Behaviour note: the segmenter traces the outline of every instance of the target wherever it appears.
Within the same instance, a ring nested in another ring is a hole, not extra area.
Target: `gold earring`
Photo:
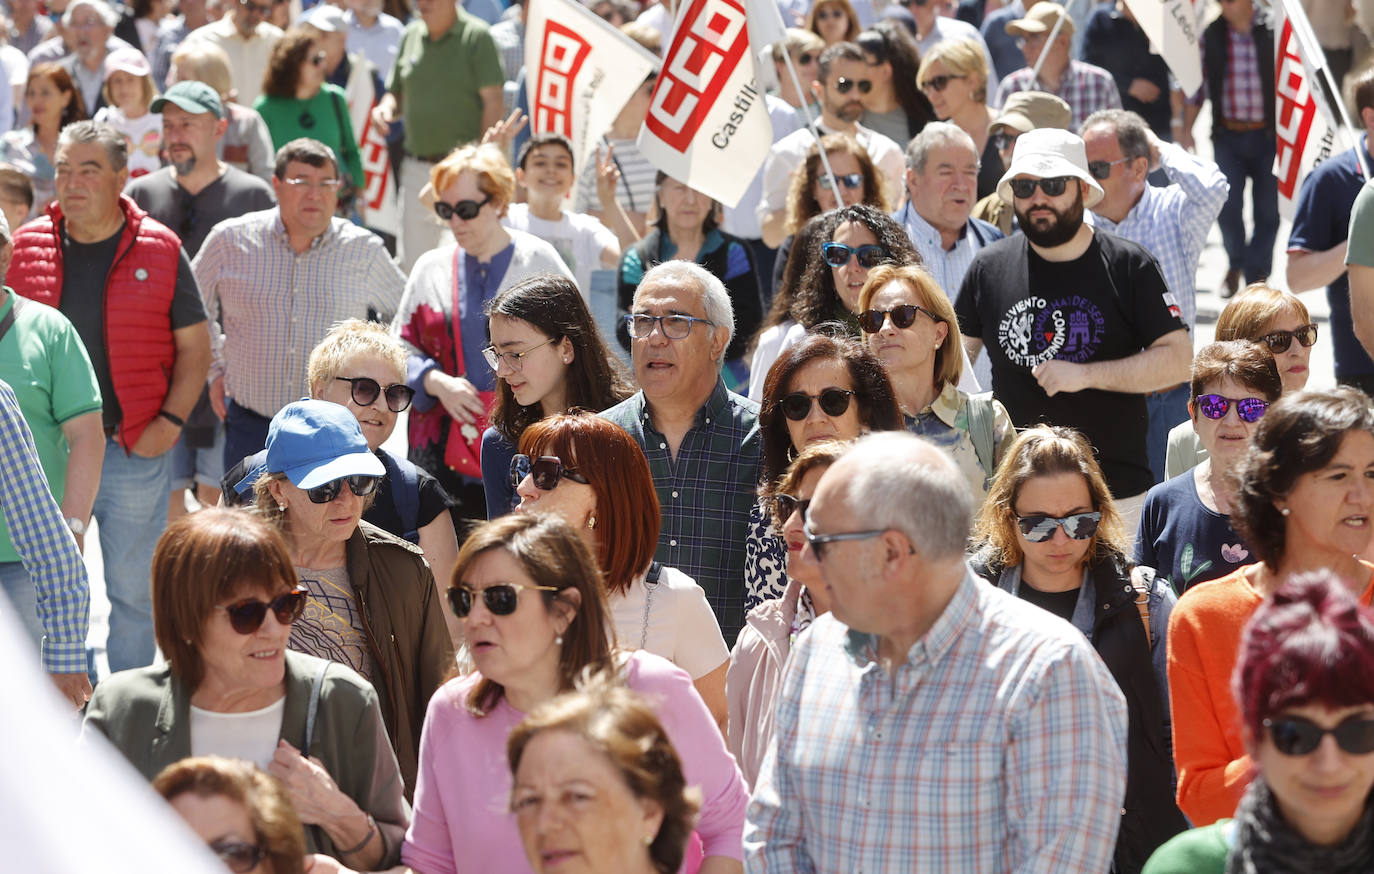
[[[588,517],[587,524],[588,529],[594,529],[596,526],[596,516],[592,515]]]

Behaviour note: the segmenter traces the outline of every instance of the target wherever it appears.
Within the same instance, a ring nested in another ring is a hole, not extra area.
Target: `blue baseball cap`
[[[266,472],[283,473],[297,488],[310,489],[344,477],[356,475],[382,476],[386,473],[383,464],[369,449],[357,418],[344,406],[326,401],[305,399],[287,405],[271,419],[266,445]]]

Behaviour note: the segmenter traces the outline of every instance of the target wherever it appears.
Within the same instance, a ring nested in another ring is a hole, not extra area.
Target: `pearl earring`
[[[555,644],[561,646],[564,642],[562,635],[555,636]]]
[[[570,359],[566,357],[562,358],[563,363],[567,364],[570,363]]]
[[[278,506],[279,511],[283,512],[283,513],[287,511],[287,505],[281,502]]]
[[[642,837],[642,839],[644,846],[648,847],[652,845],[655,836],[651,834],[647,834]]]
[[[1290,514],[1290,508],[1285,507],[1280,509],[1281,516],[1288,517]]]

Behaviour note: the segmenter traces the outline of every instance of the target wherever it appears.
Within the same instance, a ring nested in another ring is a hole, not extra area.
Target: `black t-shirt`
[[[1045,592],[1034,588],[1023,580],[1016,590],[1019,598],[1044,609],[1066,621],[1071,622],[1077,603],[1080,592],[1079,587],[1063,592]]]
[[[104,301],[106,281],[113,264],[123,230],[122,226],[115,234],[105,240],[93,243],[79,243],[62,233],[63,261],[63,285],[59,310],[73,323],[87,350],[102,394],[104,426],[108,428],[118,426],[123,416],[111,378],[105,341],[104,318]],[[175,330],[206,321],[206,312],[186,253],[183,248],[179,254],[176,284],[170,311],[171,329]],[[136,249],[123,257],[137,257]]]
[[[994,393],[1019,429],[1043,422],[1080,430],[1096,449],[1112,494],[1124,498],[1146,491],[1153,483],[1146,446],[1147,414],[1145,396],[1093,389],[1048,397],[1031,373],[1036,365],[1052,359],[1081,363],[1123,359],[1144,350],[1162,336],[1185,327],[1165,301],[1167,286],[1155,259],[1142,246],[1098,230],[1084,255],[1069,262],[1049,262],[1035,253],[1022,233],[993,243],[978,252],[965,276],[955,307],[962,334],[982,339],[991,361]]]
[[[141,207],[180,236],[186,253],[193,259],[213,227],[221,221],[248,213],[273,208],[275,201],[271,187],[261,179],[228,165],[226,172],[194,196],[178,184],[169,166],[131,181],[127,189],[129,196]]]

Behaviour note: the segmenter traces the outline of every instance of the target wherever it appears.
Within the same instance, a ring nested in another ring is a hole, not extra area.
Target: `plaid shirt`
[[[749,516],[761,474],[762,443],[757,425],[758,404],[728,391],[720,380],[682,441],[675,460],[670,454],[666,439],[654,426],[642,391],[601,414],[625,429],[641,446],[648,460],[663,515],[655,559],[692,577],[704,589],[728,644],[732,646],[745,618],[744,569]]]
[[[1042,83],[1037,83],[1033,76],[1032,68],[1024,67],[1006,76],[998,88],[994,102],[995,107],[1001,108],[1010,94],[1022,91],[1043,91],[1055,94],[1069,104],[1072,113],[1070,130],[1077,132],[1088,116],[1099,110],[1123,108],[1115,81],[1109,72],[1099,67],[1071,59],[1069,69],[1065,71],[1058,90],[1052,91]]]
[[[1166,187],[1146,186],[1141,198],[1119,225],[1094,213],[1093,222],[1095,226],[1142,245],[1158,260],[1173,301],[1168,301],[1191,330],[1196,322],[1195,280],[1200,254],[1211,226],[1216,220],[1228,196],[1229,183],[1216,164],[1196,157],[1176,144],[1163,144],[1160,149],[1160,164],[1172,183]]]
[[[12,542],[34,584],[37,595],[38,614],[45,632],[41,647],[43,668],[52,673],[80,673],[86,671],[85,641],[88,627],[89,591],[86,570],[75,541],[50,490],[38,460],[37,451],[12,388],[0,380],[0,509],[4,513]]]
[[[1125,789],[1127,708],[1116,683],[1084,636],[1045,611],[1007,595],[967,573],[951,601],[891,677],[876,661],[876,637],[847,629],[831,614],[818,618],[797,642],[785,669],[775,717],[775,746],[767,752],[748,813],[744,839],[746,871],[881,874],[888,872],[1105,872],[1111,866]]]
[[[1273,99],[1272,95],[1267,98],[1263,91],[1255,41],[1252,32],[1241,33],[1228,25],[1228,61],[1222,100],[1222,117],[1227,120],[1242,122],[1264,122],[1266,99]]]

